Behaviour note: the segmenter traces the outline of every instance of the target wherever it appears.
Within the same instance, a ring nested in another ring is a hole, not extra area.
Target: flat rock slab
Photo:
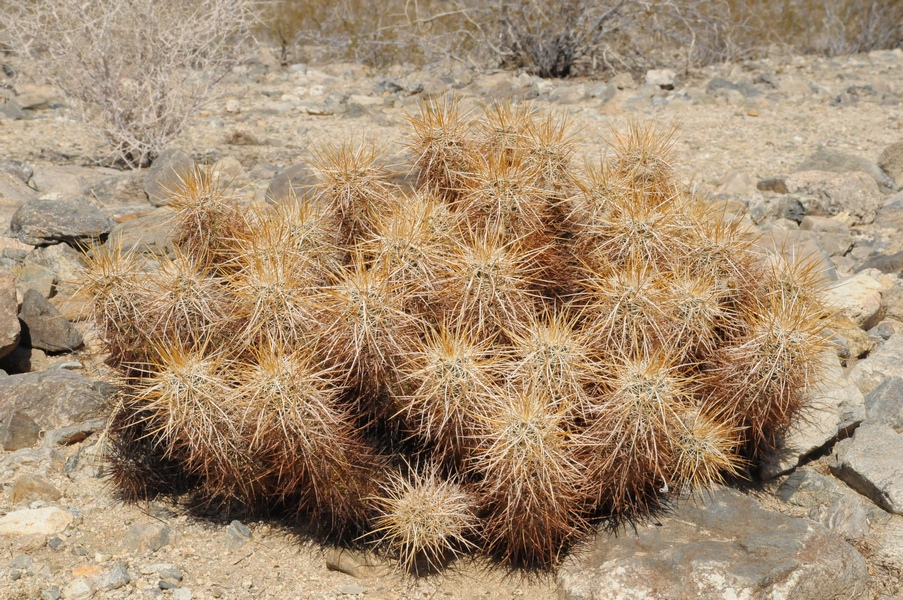
[[[885,379],[895,376],[903,376],[903,332],[892,335],[877,351],[872,351],[867,358],[856,363],[847,375],[847,379],[858,387],[863,394],[867,394],[877,389]]]
[[[719,488],[699,500],[686,502],[671,515],[661,520],[661,525],[642,525],[618,537],[600,536],[587,550],[575,552],[558,572],[560,598],[570,600],[732,598],[742,599],[847,600],[868,597],[868,574],[865,560],[854,548],[819,524],[766,510],[755,500],[731,489]]]
[[[83,345],[83,338],[80,332],[51,304],[35,289],[27,289],[24,295],[19,317],[22,324],[22,341],[27,347],[36,348],[49,352],[70,352],[79,348]]]
[[[859,427],[851,438],[843,440],[836,445],[831,470],[839,478],[889,512],[903,515],[903,436],[883,423],[871,423]]]
[[[25,203],[13,215],[9,228],[23,243],[38,246],[63,242],[87,242],[98,239],[107,234],[114,226],[113,220],[105,213],[89,203],[79,200],[60,200],[45,198],[39,198]]]
[[[876,389],[865,396],[866,423],[879,423],[887,425],[899,433],[903,433],[903,378],[896,375],[883,381]]]
[[[63,532],[74,519],[72,514],[56,507],[46,507],[42,508],[14,511],[9,513],[0,519],[0,535],[8,536],[41,535],[51,535]]]

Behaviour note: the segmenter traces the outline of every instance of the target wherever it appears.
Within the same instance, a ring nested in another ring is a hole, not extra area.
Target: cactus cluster
[[[798,418],[827,346],[818,276],[812,265],[759,254],[741,225],[683,186],[670,162],[671,135],[637,123],[611,141],[612,152],[598,164],[574,165],[575,140],[565,116],[544,113],[525,103],[493,103],[479,115],[465,113],[455,98],[428,99],[412,117],[408,143],[416,185],[399,184],[373,146],[358,142],[324,147],[311,158],[318,183],[276,203],[239,204],[225,181],[206,171],[187,178],[171,193],[175,222],[175,255],[150,259],[104,246],[92,251],[86,276],[98,326],[124,385],[110,434],[111,477],[128,498],[186,487],[204,501],[256,511],[288,510],[326,534],[372,543],[394,555],[408,571],[439,567],[457,554],[481,551],[515,567],[550,567],[603,520],[614,523],[647,514],[681,491],[700,489],[743,471]]]

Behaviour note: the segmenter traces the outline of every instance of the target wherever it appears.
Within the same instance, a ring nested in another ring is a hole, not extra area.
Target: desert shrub
[[[178,254],[153,265],[114,248],[98,248],[88,259],[86,290],[93,296],[96,325],[125,384],[111,434],[111,474],[127,498],[157,490],[173,479],[192,482],[204,502],[261,511],[276,505],[340,538],[373,541],[414,572],[439,567],[457,554],[479,549],[513,567],[552,566],[602,518],[618,523],[653,511],[683,492],[700,490],[740,473],[775,443],[808,406],[806,393],[830,351],[817,271],[810,264],[759,255],[742,227],[684,188],[669,156],[674,133],[636,124],[613,139],[614,153],[598,165],[576,168],[567,118],[522,104],[492,104],[478,117],[465,113],[453,98],[426,101],[412,122],[409,144],[420,186],[413,192],[396,187],[376,150],[361,141],[323,148],[310,161],[319,178],[308,194],[246,210],[210,172],[200,172],[173,192]],[[145,479],[142,468],[166,468]]]
[[[131,167],[147,165],[168,144],[179,135],[199,109],[211,99],[216,86],[240,59],[255,15],[255,0],[100,0],[93,2],[74,0],[36,0],[32,2],[9,2],[3,17],[5,25],[16,41],[15,49],[40,61],[51,81],[76,103],[81,117],[112,144],[112,158]]]

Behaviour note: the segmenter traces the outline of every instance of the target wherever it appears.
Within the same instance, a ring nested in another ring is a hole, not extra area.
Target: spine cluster
[[[398,186],[374,147],[358,142],[322,148],[312,160],[319,183],[270,206],[239,206],[223,181],[204,171],[186,179],[171,195],[176,221],[176,253],[151,267],[140,257],[102,246],[91,253],[87,275],[98,327],[125,384],[111,435],[111,477],[128,498],[174,489],[182,481],[205,501],[259,510],[290,510],[328,534],[373,541],[413,571],[439,567],[456,554],[480,550],[514,567],[551,567],[602,519],[616,523],[650,512],[675,493],[707,487],[743,470],[797,418],[827,348],[818,276],[811,265],[758,255],[742,229],[682,186],[670,162],[671,135],[639,124],[616,136],[607,159],[578,169],[573,160],[575,144],[565,117],[537,112],[529,104],[493,104],[479,117],[464,113],[453,98],[426,101],[410,120],[415,190]]]

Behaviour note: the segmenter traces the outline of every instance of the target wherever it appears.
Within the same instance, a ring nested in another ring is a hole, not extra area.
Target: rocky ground
[[[222,99],[212,105],[150,171],[133,173],[93,166],[104,145],[72,121],[64,97],[32,78],[26,64],[0,90],[0,221],[11,225],[0,243],[0,593],[5,598],[511,598],[903,598],[903,280],[903,52],[896,50],[842,58],[792,57],[678,73],[657,71],[638,79],[625,73],[608,80],[545,81],[520,73],[477,74],[456,66],[378,71],[347,64],[278,66],[266,52],[231,76]],[[102,477],[103,428],[114,389],[99,357],[100,348],[77,295],[79,254],[69,245],[98,236],[149,252],[166,252],[168,209],[160,203],[159,188],[171,168],[197,162],[229,175],[251,201],[309,176],[302,165],[318,142],[360,138],[377,141],[404,164],[405,117],[424,95],[455,91],[474,109],[491,99],[519,96],[567,113],[581,136],[579,151],[593,160],[606,151],[605,139],[631,118],[677,126],[675,153],[688,182],[760,234],[760,247],[783,253],[816,253],[832,284],[827,296],[841,315],[835,333],[838,359],[812,392],[812,411],[761,466],[758,479],[738,490],[724,489],[679,504],[675,511],[613,537],[605,534],[574,553],[557,573],[527,578],[478,561],[460,561],[442,575],[415,580],[400,577],[378,557],[323,548],[278,523],[196,518],[166,498],[136,506],[121,503]]]

